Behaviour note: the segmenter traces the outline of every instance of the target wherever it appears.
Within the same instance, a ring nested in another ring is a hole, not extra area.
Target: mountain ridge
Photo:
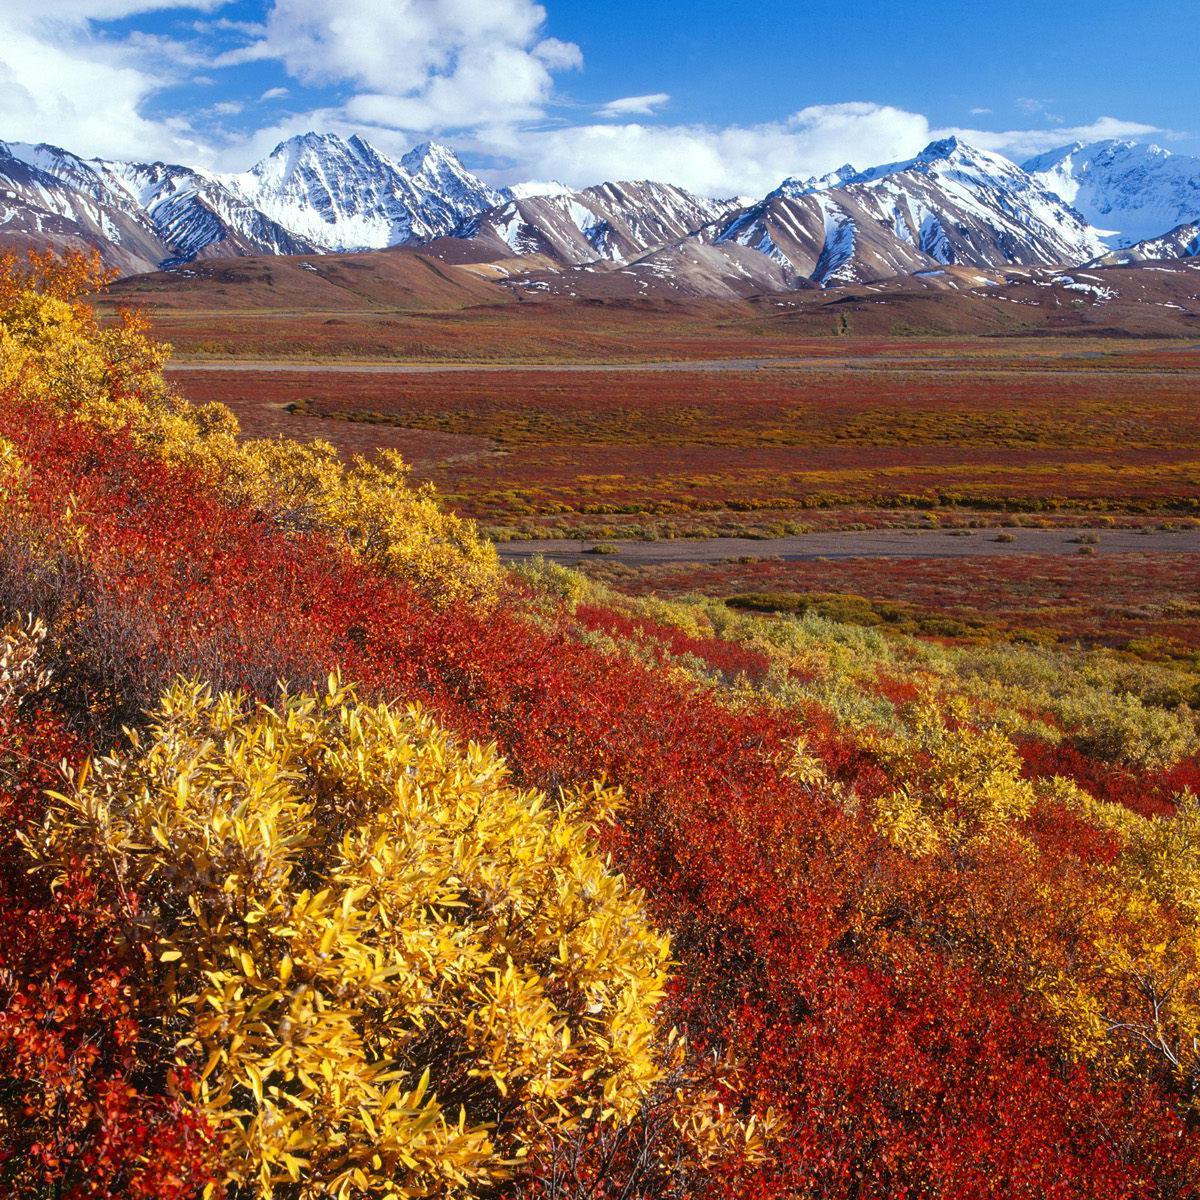
[[[49,144],[0,143],[0,239],[11,244],[99,250],[121,273],[130,274],[221,256],[355,254],[400,246],[424,246],[455,258],[508,264],[498,273],[510,281],[528,267],[581,275],[618,270],[636,279],[638,289],[678,286],[689,294],[729,295],[857,284],[948,268],[1064,267],[1194,254],[1180,230],[1200,217],[1200,160],[1129,142],[1074,143],[1030,160],[1023,166],[952,136],[933,141],[912,158],[860,169],[848,163],[819,177],[788,177],[761,200],[712,200],[659,180],[611,181],[576,190],[553,181],[495,188],[468,169],[450,147],[428,140],[396,160],[360,136],[310,132],[287,138],[244,173],[221,173],[175,164],[86,159]],[[1127,232],[1158,218],[1181,216],[1140,239]],[[1130,247],[1132,259],[1105,259],[1115,248]]]
[[[1077,208],[1092,225],[1104,232],[1106,242],[1115,249],[1158,237],[1184,223],[1200,220],[1200,157],[1178,155],[1157,145],[1115,138],[1092,143],[1075,142],[1025,161],[1023,169]]]

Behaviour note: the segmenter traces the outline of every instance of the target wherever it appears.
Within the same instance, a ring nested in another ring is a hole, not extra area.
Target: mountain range
[[[1138,143],[1113,141],[1063,147],[1022,164],[951,138],[935,141],[912,159],[859,170],[849,164],[820,178],[788,178],[761,200],[703,198],[668,183],[615,181],[576,191],[557,183],[494,188],[465,167],[453,151],[434,142],[418,146],[397,161],[359,137],[311,133],[287,139],[247,172],[222,174],[182,165],[86,159],[48,144],[0,143],[0,242],[18,246],[95,248],[124,275],[177,268],[200,259],[257,255],[319,255],[414,247],[451,261],[495,264],[495,276],[523,295],[658,294],[733,297],[936,274],[952,267],[992,270],[1134,263],[1200,254],[1200,160]]]
[[[1023,169],[1047,189],[1061,196],[1089,222],[1113,248],[1121,248],[1158,237],[1182,224],[1200,220],[1200,158],[1175,154],[1158,146],[1111,139],[1087,145],[1077,142],[1024,162]]]

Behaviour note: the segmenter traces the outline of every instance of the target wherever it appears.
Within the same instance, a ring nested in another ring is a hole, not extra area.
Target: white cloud
[[[651,115],[658,109],[668,104],[671,98],[669,94],[661,92],[647,95],[625,97],[613,100],[602,106],[597,112],[601,117],[610,118],[639,115]]]
[[[231,0],[55,0],[51,6],[44,0],[5,0],[3,10],[6,17],[30,17],[49,25],[56,23],[69,23],[84,24],[91,21],[105,21],[121,19],[146,13],[179,10],[213,12],[228,4]]]
[[[357,90],[344,105],[344,117],[352,122],[428,131],[473,128],[486,121],[519,122],[541,118],[553,91],[553,72],[582,66],[582,54],[575,45],[544,36],[546,10],[530,0],[337,0],[274,0],[260,34],[244,47],[222,56],[225,66],[260,60],[279,60],[292,76],[309,85],[348,84]]]
[[[288,88],[284,87],[272,87],[263,92],[259,98],[262,103],[285,98],[290,94]]]
[[[784,121],[751,126],[661,125],[630,123],[576,126],[536,131],[489,131],[501,149],[515,160],[507,179],[530,177],[560,179],[572,185],[584,185],[607,179],[653,178],[667,180],[706,195],[763,194],[789,175],[818,174],[849,161],[864,166],[913,155],[932,139],[926,117],[869,101],[807,107]]]
[[[115,156],[136,154],[205,157],[208,151],[183,120],[153,121],[141,115],[146,99],[174,80],[186,57],[169,39],[134,34],[123,40],[109,40],[97,35],[91,23],[169,9],[215,11],[228,0],[57,0],[50,6],[43,0],[5,0],[0,7],[0,110],[3,114],[3,137],[15,140],[49,141],[87,153]]]
[[[1089,124],[1076,126],[1058,126],[1048,129],[1036,129],[993,131],[968,128],[939,131],[939,136],[953,133],[969,143],[1019,159],[1048,151],[1072,142],[1086,143],[1110,139],[1140,140],[1157,135],[1169,138],[1177,135],[1154,125],[1124,120],[1109,116],[1104,116]]]
[[[991,114],[992,109],[987,107],[973,107],[969,110],[971,115],[984,115]]]
[[[134,66],[119,52],[73,53],[70,44],[45,41],[0,19],[0,42],[5,47],[0,67],[0,110],[4,115],[4,137],[12,140],[45,141],[85,149],[90,153],[117,155],[164,145],[163,129],[138,115],[142,102],[157,87],[157,80]]]
[[[551,71],[577,70],[582,68],[584,63],[582,51],[576,44],[549,37],[538,42],[533,49],[534,55]]]
[[[924,115],[868,101],[806,107],[786,120],[750,126],[665,125],[631,122],[580,125],[537,130],[497,129],[481,131],[467,149],[505,153],[513,163],[500,181],[511,182],[527,178],[555,178],[577,187],[608,179],[653,178],[670,181],[705,195],[764,194],[788,176],[819,175],[849,162],[861,168],[912,157],[931,141],[954,134],[975,145],[1021,159],[1070,142],[1172,135],[1156,126],[1106,116],[1083,126],[995,131],[970,128],[933,128]]]

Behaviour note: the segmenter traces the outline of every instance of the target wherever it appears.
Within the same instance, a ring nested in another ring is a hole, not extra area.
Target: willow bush
[[[363,704],[334,680],[326,694],[283,695],[273,708],[180,682],[124,752],[96,761],[53,805],[32,849],[38,862],[61,873],[83,863],[119,915],[182,1079],[221,1141],[224,1182],[257,1195],[322,1196],[467,1196],[505,1176],[549,1138],[630,1121],[663,1078],[666,1040],[655,1019],[667,977],[668,942],[647,924],[641,896],[606,866],[591,835],[616,798],[598,786],[551,804],[543,794],[514,788],[493,749],[457,742],[418,710]]]

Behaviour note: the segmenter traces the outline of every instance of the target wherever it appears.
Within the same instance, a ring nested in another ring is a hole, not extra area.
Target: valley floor
[[[321,437],[350,453],[395,448],[462,513],[478,519],[497,540],[785,537],[820,530],[1018,523],[1060,526],[1185,524],[1200,517],[1200,414],[1194,401],[1200,348],[1187,342],[939,340],[932,342],[848,340],[762,341],[750,355],[745,341],[719,325],[710,327],[703,357],[690,356],[679,341],[663,340],[657,362],[459,363],[440,356],[421,362],[306,362],[254,355],[180,364],[170,377],[192,401],[220,400],[236,411],[247,433]],[[547,332],[540,349],[551,354],[553,337]]]
[[[767,562],[896,559],[949,559],[1081,554],[1200,555],[1200,526],[1183,529],[1113,529],[1100,535],[1087,528],[1027,529],[995,529],[835,531],[756,540],[747,538],[675,539],[656,541],[601,543],[565,539],[511,542],[501,545],[502,557],[518,561],[538,557],[575,566],[587,563],[595,554],[610,555],[633,566]]]

